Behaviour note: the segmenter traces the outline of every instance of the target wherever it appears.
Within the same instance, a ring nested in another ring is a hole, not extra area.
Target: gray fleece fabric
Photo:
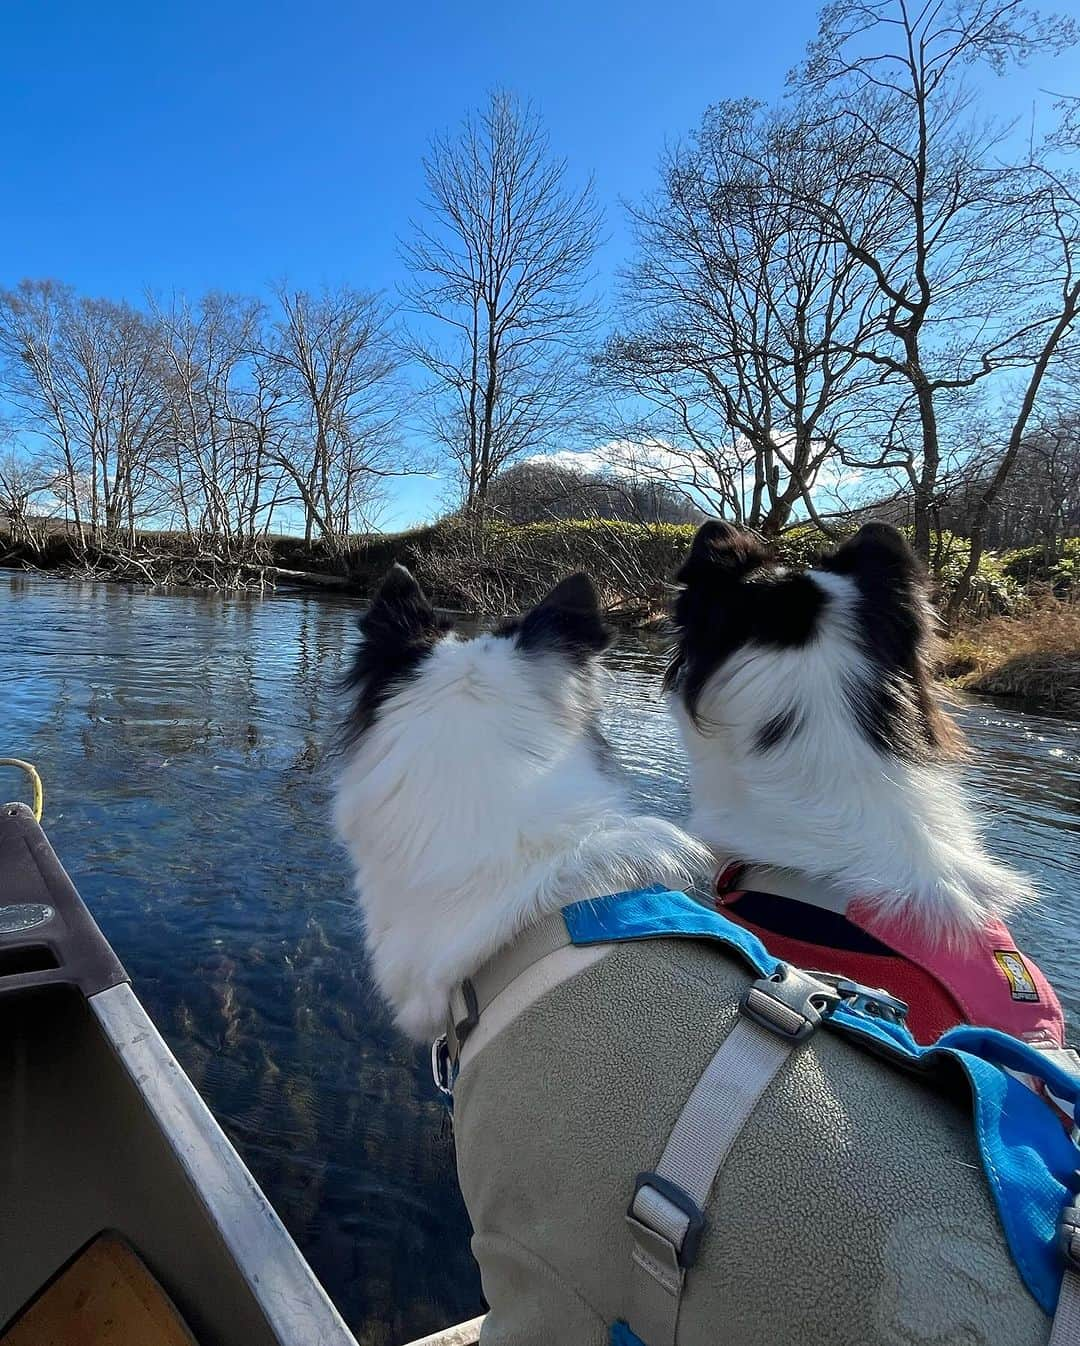
[[[678,1334],[679,1346],[1031,1346],[1049,1340],[1050,1322],[1027,1292],[1010,1258],[972,1136],[966,1087],[960,1078],[932,1086],[872,1058],[828,1031],[821,1031],[784,1066],[745,1127],[714,1187],[698,1261],[688,1274]],[[654,1168],[674,1121],[707,1063],[729,1031],[749,975],[726,955],[704,943],[676,940],[625,943],[530,1006],[465,1064],[454,1093],[459,1178],[475,1231],[473,1246],[490,1309],[481,1346],[605,1346],[612,1322],[629,1318],[632,1237],[624,1219],[637,1172]]]

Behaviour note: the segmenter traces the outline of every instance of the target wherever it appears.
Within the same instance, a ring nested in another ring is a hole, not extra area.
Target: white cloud
[[[720,486],[718,477],[707,456],[694,449],[678,449],[660,440],[641,443],[622,440],[615,440],[584,450],[563,450],[530,456],[526,461],[543,463],[587,473],[629,478],[665,480],[680,488],[706,510],[715,506],[715,496],[710,500],[711,493]],[[864,490],[880,486],[873,472],[827,460],[819,471],[813,492],[814,504],[823,511],[854,505]],[[747,447],[746,460],[753,456]]]
[[[638,478],[659,477],[688,485],[696,473],[703,485],[715,483],[716,477],[705,456],[693,450],[678,450],[659,440],[642,443],[623,440],[613,440],[586,450],[565,450],[533,455],[525,460],[584,472]]]

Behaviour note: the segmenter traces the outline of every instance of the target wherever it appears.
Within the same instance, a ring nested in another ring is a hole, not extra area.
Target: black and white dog
[[[682,587],[673,609],[678,641],[666,680],[691,761],[693,813],[689,829],[713,848],[728,914],[755,929],[774,953],[802,964],[885,978],[885,988],[912,1000],[912,1028],[925,1040],[964,1019],[987,1022],[1038,1041],[1061,1041],[1061,1007],[1036,967],[1017,952],[1000,918],[1032,897],[1028,881],[987,855],[955,765],[961,740],[933,688],[929,655],[933,618],[923,571],[902,534],[887,524],[870,523],[808,571],[781,566],[761,539],[717,520],[702,525],[677,578]]]
[[[420,1038],[441,1030],[450,988],[524,928],[572,901],[658,882],[682,887],[708,871],[708,853],[680,829],[658,818],[633,814],[609,763],[596,725],[600,702],[595,658],[610,642],[592,583],[584,574],[570,577],[523,617],[473,639],[460,638],[439,619],[410,572],[398,565],[390,572],[360,624],[363,638],[349,679],[357,697],[347,727],[348,763],[339,783],[335,820],[354,862],[375,978],[405,1032]]]
[[[735,1007],[751,982],[744,965],[700,940],[662,937],[559,947],[507,981],[470,1026],[453,1092],[458,1171],[489,1308],[483,1346],[608,1346],[619,1343],[870,1346],[941,1342],[1046,1346],[1050,1321],[1025,1287],[1008,1251],[963,1108],[829,1033],[804,1041],[750,1113],[715,1182],[691,1267],[658,1262],[653,1242],[642,1243],[637,1175],[648,1178],[701,1075],[736,1031],[755,1036]],[[657,884],[678,889],[709,869],[710,853],[673,824],[629,811],[598,742],[596,661],[608,641],[591,582],[575,575],[519,620],[470,640],[447,630],[407,570],[393,570],[360,623],[363,637],[351,674],[353,702],[334,815],[353,861],[374,975],[400,1026],[414,1038],[440,1033],[454,989],[518,936],[569,904]],[[710,783],[725,776],[717,744],[770,765],[770,754],[797,754],[820,735],[802,716],[829,704],[820,680],[856,676],[866,656],[847,646],[812,657],[804,681],[796,651],[813,649],[812,631],[854,622],[860,593],[841,559],[823,579],[791,579],[809,603],[783,602],[784,578],[752,558],[750,545],[714,529],[703,535],[686,570],[680,684],[693,734],[701,829],[730,853],[771,859],[769,824]],[[925,771],[934,721],[912,686],[898,681],[877,705],[856,696],[833,708],[844,744]],[[958,849],[946,887],[936,888],[911,846],[908,859],[948,921],[961,925],[981,910],[997,872],[988,862],[966,867]],[[838,783],[807,761],[801,781],[835,796]],[[797,810],[802,803],[777,769],[771,799]],[[779,655],[782,667],[754,669],[751,643]],[[754,1052],[723,1083],[741,1097]],[[744,817],[758,846],[727,833],[727,820]],[[857,868],[858,883],[891,881],[893,869]],[[719,576],[727,576],[722,621],[715,612]],[[926,749],[899,738],[920,725]],[[962,817],[954,801],[940,800],[944,818]],[[814,856],[812,829],[793,828]],[[757,602],[730,592],[759,584]],[[724,707],[745,708],[737,728]]]

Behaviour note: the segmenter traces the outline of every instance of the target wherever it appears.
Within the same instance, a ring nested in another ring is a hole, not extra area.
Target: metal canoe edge
[[[91,995],[87,1000],[100,1026],[175,1154],[206,1212],[282,1346],[357,1346],[355,1339],[267,1199],[156,1028],[129,984],[125,982]]]
[[[406,1346],[476,1346],[480,1339],[480,1332],[484,1319],[483,1315],[467,1322],[451,1327],[406,1344]]]

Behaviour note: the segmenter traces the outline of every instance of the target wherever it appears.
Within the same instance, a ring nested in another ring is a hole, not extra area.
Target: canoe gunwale
[[[6,908],[17,906],[49,908],[48,916],[22,930],[0,932],[0,952],[8,959],[43,948],[51,954],[50,965],[0,975],[0,996],[54,984],[77,986],[85,997],[128,981],[127,973],[79,895],[27,804],[16,803],[0,805],[0,917]]]
[[[209,1219],[271,1327],[284,1346],[356,1346],[354,1337],[308,1266],[272,1206],[155,1027],[130,985],[124,983],[90,996],[88,1003],[102,1030],[184,1170]]]
[[[82,900],[28,805],[0,803],[0,1000],[23,995],[79,994],[110,1050],[135,1089],[142,1108],[176,1160],[223,1251],[246,1286],[274,1339],[282,1346],[358,1346],[355,1339],[268,1200],[142,1006],[119,959]],[[417,1340],[409,1346],[474,1346],[480,1338],[481,1317]],[[3,927],[3,911],[17,909],[28,918]]]

